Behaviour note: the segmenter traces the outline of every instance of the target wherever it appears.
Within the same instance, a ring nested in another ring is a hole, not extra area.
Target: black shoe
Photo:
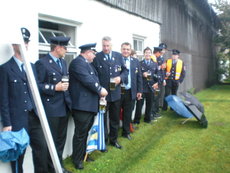
[[[105,150],[101,150],[102,153],[107,153],[108,151],[106,148]]]
[[[86,162],[94,162],[95,160],[88,156],[86,160]]]
[[[73,173],[69,171],[62,167],[62,172],[65,173]]]
[[[151,120],[144,120],[145,123],[151,124]]]
[[[134,121],[133,124],[135,125],[139,125],[141,123],[138,121]]]
[[[75,168],[80,170],[84,169],[83,164],[83,162],[81,162],[77,164],[76,163]]]
[[[157,112],[155,117],[158,118],[162,118],[162,116],[158,113]]]
[[[131,138],[130,134],[126,134],[128,135],[122,135],[123,137],[129,139],[127,140],[132,140],[132,136]]]
[[[167,108],[164,108],[163,106],[162,111],[167,111]]]
[[[119,149],[122,149],[122,146],[118,144],[120,143],[116,142],[110,142],[111,145]]]

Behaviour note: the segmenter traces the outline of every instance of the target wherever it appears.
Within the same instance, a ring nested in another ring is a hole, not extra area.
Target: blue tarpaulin
[[[193,115],[185,106],[183,102],[178,96],[174,95],[170,95],[165,98],[165,99],[170,107],[178,114],[186,118],[192,118],[193,116]]]
[[[0,160],[2,160],[4,162],[14,161],[18,159],[18,158],[24,151],[29,144],[29,137],[25,129],[24,128],[19,131],[15,132],[11,131],[5,131],[0,133]]]

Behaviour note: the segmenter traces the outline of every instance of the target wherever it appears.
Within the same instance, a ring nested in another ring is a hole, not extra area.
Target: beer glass
[[[110,78],[110,90],[115,90],[116,85],[115,82],[114,78]]]
[[[155,88],[154,95],[157,97],[159,94],[160,90],[157,88],[156,90]]]
[[[147,71],[147,80],[150,81],[151,79],[151,71]]]
[[[106,107],[107,103],[105,97],[101,97],[99,103],[99,110],[103,112],[103,114],[106,110]]]
[[[123,82],[121,85],[121,94],[125,94],[125,84]]]
[[[63,83],[68,83],[69,81],[69,76],[67,75],[63,75],[61,81]]]

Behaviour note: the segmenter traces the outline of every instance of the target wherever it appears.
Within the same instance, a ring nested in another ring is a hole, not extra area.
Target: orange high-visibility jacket
[[[151,57],[152,61],[157,63],[157,59],[155,55],[151,55]]]
[[[183,66],[183,61],[179,59],[178,59],[176,64],[175,79],[175,80],[179,80],[180,78]],[[172,59],[168,59],[166,63],[166,72],[170,73],[171,72],[172,64]],[[167,75],[165,79],[168,79]]]

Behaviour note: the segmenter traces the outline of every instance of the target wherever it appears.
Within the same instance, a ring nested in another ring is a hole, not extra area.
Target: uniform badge
[[[95,83],[95,87],[98,87],[98,83]]]
[[[115,60],[113,56],[112,58],[113,62]]]
[[[45,89],[49,89],[50,86],[47,84],[46,86],[45,84]]]

